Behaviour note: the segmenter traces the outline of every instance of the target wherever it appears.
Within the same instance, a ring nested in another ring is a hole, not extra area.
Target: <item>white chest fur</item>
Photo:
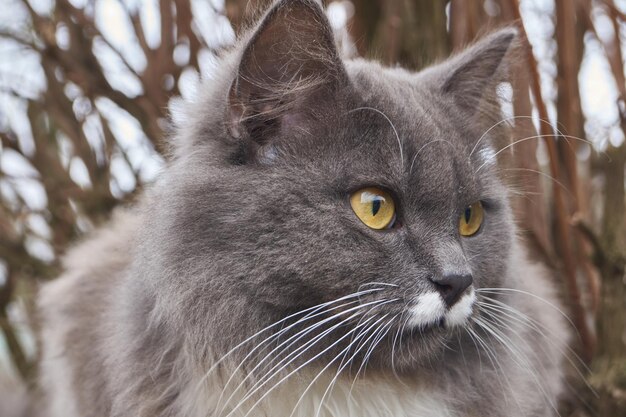
[[[213,409],[215,417],[379,417],[453,417],[457,415],[446,405],[443,394],[436,391],[407,384],[392,378],[361,378],[354,385],[352,378],[345,377],[339,378],[334,382],[332,389],[328,389],[334,375],[321,377],[309,386],[310,377],[301,375],[297,380],[292,381],[288,380],[275,389],[257,404],[251,399],[239,405],[240,396],[236,395],[226,407],[214,405],[219,395],[206,398],[202,407],[204,410]],[[221,401],[224,402],[229,395],[223,395]]]
[[[319,411],[319,417],[441,417],[450,417],[452,414],[438,396],[431,391],[405,385],[397,381],[379,379],[363,380],[353,386],[350,377],[336,381],[331,393],[326,395],[322,402],[322,398],[328,387],[328,382],[321,382],[307,393],[307,402],[293,415],[299,417],[316,416]],[[284,415],[288,417],[289,413]]]

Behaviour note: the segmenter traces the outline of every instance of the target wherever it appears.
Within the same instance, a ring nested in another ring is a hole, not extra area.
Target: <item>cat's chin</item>
[[[451,326],[446,323],[444,318],[439,321],[425,326],[406,329],[397,329],[390,332],[386,339],[381,341],[368,359],[365,368],[377,372],[399,374],[413,374],[418,370],[431,367],[434,360],[440,357],[449,343],[455,336],[460,329],[460,325]]]

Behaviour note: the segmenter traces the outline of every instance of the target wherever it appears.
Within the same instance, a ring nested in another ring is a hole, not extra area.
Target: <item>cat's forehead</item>
[[[387,123],[389,128],[402,137],[404,146],[423,146],[435,140],[454,139],[454,147],[461,152],[468,144],[461,136],[475,134],[471,130],[471,126],[465,126],[463,118],[455,110],[444,96],[431,89],[420,73],[415,73],[399,68],[385,68],[375,63],[358,61],[346,64],[354,90],[362,101],[352,111],[376,113]],[[372,120],[377,117],[370,113],[365,119]]]
[[[352,128],[362,134],[349,135],[347,141],[361,141],[369,139],[366,152],[362,152],[358,158],[364,163],[376,165],[377,170],[385,171],[397,181],[412,184],[421,183],[421,189],[428,193],[430,188],[441,191],[450,187],[460,179],[470,179],[474,172],[475,162],[470,156],[469,142],[476,133],[465,127],[462,118],[454,118],[454,110],[446,107],[446,101],[421,85],[420,75],[401,69],[389,69],[362,60],[346,64],[354,88],[362,100],[348,112],[359,120]]]

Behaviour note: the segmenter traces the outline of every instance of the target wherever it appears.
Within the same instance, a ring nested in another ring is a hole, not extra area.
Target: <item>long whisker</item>
[[[385,337],[389,331],[393,320],[389,320],[391,321],[385,325],[385,326],[381,332],[372,343],[371,347],[370,347],[366,353],[362,364],[366,364],[363,370],[365,372],[367,365],[372,354],[375,349]],[[358,377],[358,371],[357,374]]]
[[[352,312],[356,310],[357,312],[353,314],[346,319],[326,330],[290,353],[286,357],[282,359],[283,362],[289,359],[297,357],[300,354],[305,352],[317,342],[345,322],[362,313],[357,311],[372,305],[377,305],[382,304],[385,300],[376,300],[368,303],[361,304],[338,313],[319,322],[317,322],[301,330],[284,341],[267,354],[248,374],[233,391],[220,410],[220,414],[236,394],[246,382],[251,379],[255,372],[267,359],[271,358],[272,354],[286,344],[293,342],[280,352],[279,356],[290,346],[291,346],[298,340],[302,339],[305,335],[327,323],[332,321],[341,316]],[[267,371],[251,389],[255,391],[266,383],[292,361],[289,362],[265,380],[267,375],[274,371],[280,366],[280,362]]]
[[[562,137],[568,139],[576,140],[581,141],[585,143],[589,143],[589,141],[581,138],[569,135],[543,134],[545,135],[536,135],[527,137],[517,140],[510,144],[505,146],[496,152],[492,155],[476,169],[474,173],[478,173],[482,168],[496,158],[499,154],[517,144],[530,140],[543,138],[558,137]]]
[[[558,341],[559,341],[565,345],[566,341],[559,338],[553,334],[548,337],[540,327],[546,328],[546,326],[511,306],[483,294],[482,297],[485,301],[478,301],[477,304],[481,306],[492,310],[522,324],[544,336],[548,341],[552,342],[551,338],[556,337]],[[581,362],[581,365],[585,367],[588,372],[592,372],[587,366],[582,359],[578,357]]]
[[[468,327],[467,329],[472,338],[476,340],[481,346],[488,359],[497,375],[500,374],[502,378],[507,384],[512,393],[513,391],[510,380],[507,376],[506,372],[503,368],[500,362],[497,358],[497,354],[489,344],[480,337],[477,332],[472,329],[473,328]],[[498,384],[500,385],[502,392],[506,391],[501,379],[497,377]],[[504,395],[503,397],[508,406],[508,395]],[[516,397],[516,401],[517,407],[521,409],[521,405]]]
[[[454,333],[456,333],[457,343],[459,347],[460,351],[463,361],[465,368],[468,369],[468,365],[466,359],[463,348],[462,349],[461,336],[460,330]]]
[[[507,337],[493,328],[486,319],[476,317],[472,319],[476,323],[490,334],[504,347],[513,353],[519,353],[519,351],[513,348],[512,343],[510,344],[505,341],[505,339],[511,341],[511,339]],[[520,369],[524,369],[524,367],[531,367],[531,365],[527,358],[519,357],[515,354],[513,359],[516,364]],[[521,360],[522,362],[517,361]]]
[[[488,133],[501,124],[510,122],[519,119],[528,119],[532,120],[535,119],[531,116],[525,116],[514,116],[508,117],[499,121],[486,130],[476,142],[471,151],[468,158],[472,158],[471,157],[477,148],[480,142],[486,137]],[[551,122],[543,119],[539,118],[539,122],[548,124],[552,126]],[[557,133],[561,135],[561,133],[557,128]]]
[[[385,118],[393,130],[395,136],[398,143],[400,155],[401,165],[402,170],[403,168],[404,158],[402,142],[396,129],[393,123],[389,117],[384,113],[376,108],[368,107],[360,107],[351,110],[347,113],[350,113],[361,110],[368,110],[373,111],[379,114]]]
[[[376,300],[376,301],[365,304],[359,306],[343,312],[332,317],[330,317],[317,324],[315,324],[313,330],[320,327],[321,325],[331,321],[344,314],[353,310],[358,310],[367,307],[372,306],[372,308],[381,306],[395,300]],[[306,334],[310,332],[306,329],[302,329],[304,330],[292,336],[292,338],[297,336],[296,341],[302,338]],[[283,360],[289,359],[291,357],[297,354],[299,350],[307,345],[301,346],[293,352],[289,353]],[[292,346],[294,343],[293,341],[287,348],[283,348],[277,356],[279,356],[286,351],[288,347]],[[358,312],[351,315],[348,319],[354,318],[360,314],[363,315],[363,312]],[[315,339],[323,337],[321,333],[320,335],[315,336],[312,340],[306,343],[312,343]],[[276,365],[272,370],[278,366]],[[289,341],[291,338],[286,340]]]
[[[392,371],[395,377],[403,386],[407,386],[403,380],[400,377],[397,372],[395,361],[396,349],[396,344],[398,343],[399,337],[401,334],[402,326],[398,326],[395,335],[392,342],[391,351],[391,365]],[[399,320],[402,321],[401,314]]]
[[[213,371],[228,357],[236,351],[263,333],[291,319],[308,312],[313,312],[338,302],[344,301],[352,298],[359,297],[366,294],[383,290],[381,288],[368,289],[370,290],[360,291],[344,296],[331,301],[327,302],[299,311],[284,318],[269,325],[250,336],[232,348],[212,365],[201,380],[198,383],[196,390],[202,385]]]
[[[355,350],[355,354],[361,353],[364,349],[367,350],[380,331],[384,328],[385,324],[383,323],[376,326],[374,325],[367,329],[368,332],[370,332],[368,337],[359,344]],[[356,375],[352,382],[348,395],[348,399],[353,402],[352,394],[357,378],[358,374],[360,370],[363,365],[363,361]]]
[[[261,347],[268,342],[278,338],[292,328],[306,321],[310,320],[319,316],[327,314],[332,311],[353,304],[358,303],[358,299],[350,302],[341,304],[330,309],[324,309],[318,312],[317,310],[301,319],[294,323],[282,329],[278,332],[269,336],[261,342],[247,354],[233,372],[224,386],[217,402],[218,408],[221,403],[224,394],[230,383],[237,373],[249,358]],[[275,351],[295,337],[306,331],[303,335],[317,328],[326,322],[341,315],[344,311],[334,315],[322,322],[315,322],[281,343],[270,352],[249,372],[247,377],[242,380],[232,393],[225,405],[229,402],[232,397],[254,373]],[[295,341],[287,347],[292,345]]]
[[[343,364],[343,359],[334,377],[330,382],[321,399],[319,403],[318,410],[315,417],[319,417],[324,401],[326,397],[329,393],[342,371],[348,366],[352,363],[352,361],[359,352],[359,349],[356,349],[352,356]],[[387,313],[374,323],[370,328],[374,326],[378,323],[386,318],[390,314]],[[353,344],[351,344],[345,349],[346,355]],[[365,336],[367,333],[365,330],[360,333],[361,336]],[[325,369],[331,364],[329,363]],[[392,318],[390,321],[394,320]]]
[[[352,348],[358,341],[360,339],[365,336],[371,327],[377,323],[375,322],[368,327],[360,331],[354,338],[354,333],[346,349],[342,350],[336,357],[343,355],[344,359],[350,348]],[[309,389],[313,386],[316,381],[325,371],[328,368],[326,367],[316,375],[310,383],[303,391],[295,405],[289,417],[293,416]],[[363,324],[359,323],[359,328],[365,325],[376,317],[370,316]],[[345,354],[342,353],[345,352]],[[342,361],[343,364],[343,358]]]
[[[411,314],[407,314],[403,324],[402,327],[401,334],[404,334],[406,331],[407,326],[411,318]],[[412,350],[409,350],[409,354],[411,358],[412,361],[415,361],[416,359],[413,354]],[[408,306],[408,302],[406,307],[405,305],[405,311]],[[411,330],[411,334],[412,332],[414,330]]]
[[[535,382],[545,399],[553,410],[558,416],[561,416],[554,403],[554,400],[548,394],[536,373],[536,369],[524,355],[517,349],[512,345],[514,345],[511,339],[495,328],[479,318],[475,318],[474,321],[476,323],[488,332],[505,348],[510,351],[513,356],[512,358],[519,368],[527,370]]]
[[[357,380],[359,375],[366,365],[372,352],[388,331],[390,327],[387,327],[387,324],[381,324],[379,328],[374,331],[372,335],[373,338],[364,356],[352,382],[351,387],[349,391],[349,398],[352,398],[352,393]],[[369,337],[362,345],[366,345],[366,344],[370,339]],[[386,327],[388,329],[385,331]]]
[[[506,317],[536,332],[541,336],[566,359],[588,388],[598,398],[598,394],[588,381],[586,377],[579,368],[580,365],[588,374],[592,371],[571,347],[568,346],[565,340],[556,339],[561,342],[565,349],[555,343],[552,339],[554,335],[547,335],[542,329],[546,329],[546,326],[523,313],[518,310],[499,301],[483,295],[485,302],[479,300],[477,303],[481,308],[493,311],[495,313]],[[504,325],[504,321],[500,318],[492,316],[493,319],[498,321]]]
[[[517,324],[522,325],[544,337],[549,342],[554,346],[554,342],[547,336],[545,332],[535,325],[535,321],[522,313],[519,313],[520,317],[510,313],[514,310],[512,309],[508,311],[503,307],[489,303],[490,302],[477,301],[477,305],[485,315],[499,323],[504,327],[510,327],[510,323],[506,322],[504,318],[511,320]],[[493,302],[498,300],[489,300]],[[504,317],[497,317],[502,316]]]
[[[562,315],[563,318],[567,320],[574,329],[576,329],[575,325],[569,317],[559,308],[555,305],[549,301],[537,295],[523,290],[511,288],[501,287],[499,288],[482,288],[476,289],[476,293],[487,293],[496,294],[510,292],[526,295],[538,300],[544,303]]]
[[[499,323],[503,336],[505,330],[509,330],[508,334],[517,335],[517,333],[511,328],[510,323],[506,322],[501,316],[508,317],[522,325],[530,327],[528,320],[521,320],[520,318],[507,314],[505,311],[493,306],[482,305],[478,308],[493,308],[494,315],[488,315],[484,318],[488,321],[488,317],[494,320],[490,323],[497,327]],[[553,347],[557,349],[562,356],[566,358],[582,379],[585,384],[595,397],[599,398],[597,393],[577,367],[569,356],[558,346],[553,342],[549,336],[534,327],[532,330],[537,331]],[[566,377],[564,381],[571,393],[575,395],[590,411],[592,408],[588,401],[578,393],[578,389],[571,384]],[[526,346],[536,359],[540,357],[534,351],[535,346],[531,347],[524,337],[519,337],[519,343]],[[544,345],[539,345],[544,354],[548,354]],[[519,313],[531,321],[535,321],[522,313]],[[579,357],[568,347],[567,347],[575,357]],[[579,359],[585,368],[587,366]],[[511,341],[511,346],[515,343]]]
[[[371,282],[364,283],[359,285],[359,289],[364,286],[372,285],[379,286],[387,286],[396,288],[400,286],[399,285],[390,283],[380,282],[373,281]]]
[[[250,409],[243,417],[247,417],[254,408],[277,387],[294,374],[324,354],[342,341],[346,338],[352,335],[352,334],[359,329],[355,327],[330,345],[298,367],[290,372],[268,390],[254,403]],[[240,404],[244,402],[260,388],[260,387],[253,392],[252,392],[245,397]],[[236,409],[239,405],[229,413],[226,417],[230,417]],[[272,379],[275,374],[266,380],[268,381]],[[288,366],[288,363],[283,366]],[[338,326],[344,323],[340,323]]]
[[[419,154],[428,146],[432,144],[440,142],[444,142],[450,145],[454,149],[456,149],[455,145],[451,142],[447,140],[443,139],[436,139],[431,141],[430,141],[425,144],[417,151],[412,159],[409,170],[409,175],[412,173],[414,164]]]
[[[290,360],[282,367],[271,375],[268,374],[272,371],[271,370],[262,376],[258,380],[239,401],[226,415],[226,417],[230,416],[244,404],[265,385],[283,370],[287,366],[294,360]],[[303,346],[307,346],[307,350],[321,340],[327,335],[337,328],[349,322],[357,313],[356,313],[351,316],[344,319],[312,340],[306,342]],[[233,396],[231,395],[218,414],[221,415]],[[255,403],[253,405],[248,412],[250,412],[260,401],[265,395]],[[276,366],[272,368],[272,370],[276,368]]]
[[[479,362],[479,370],[481,374],[483,374],[483,370],[482,357],[480,353],[480,349],[474,336],[474,333],[470,327],[464,327],[464,329],[469,336],[473,343],[478,356]]]
[[[539,170],[536,170],[528,168],[503,168],[502,171],[517,171],[530,172],[538,174],[547,178],[556,184],[560,187],[571,197],[573,197],[573,196],[571,192],[568,188],[568,187],[558,180],[552,176],[546,173]]]

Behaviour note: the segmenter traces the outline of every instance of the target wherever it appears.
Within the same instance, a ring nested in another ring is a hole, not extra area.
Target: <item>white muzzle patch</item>
[[[434,324],[445,318],[446,327],[462,325],[466,323],[471,315],[476,298],[473,287],[469,292],[463,295],[460,300],[456,303],[448,310],[440,294],[436,292],[432,292],[420,295],[416,299],[414,306],[410,308],[410,317],[408,321],[408,326],[424,328]]]
[[[432,292],[420,295],[416,298],[416,303],[410,310],[411,316],[408,322],[408,325],[414,327],[426,327],[439,321],[446,314],[446,307],[444,302],[440,295],[436,292]]]
[[[446,326],[451,327],[465,324],[467,322],[473,311],[473,306],[476,300],[475,290],[472,288],[469,293],[463,295],[459,301],[455,304],[452,307],[445,315],[446,322]]]

